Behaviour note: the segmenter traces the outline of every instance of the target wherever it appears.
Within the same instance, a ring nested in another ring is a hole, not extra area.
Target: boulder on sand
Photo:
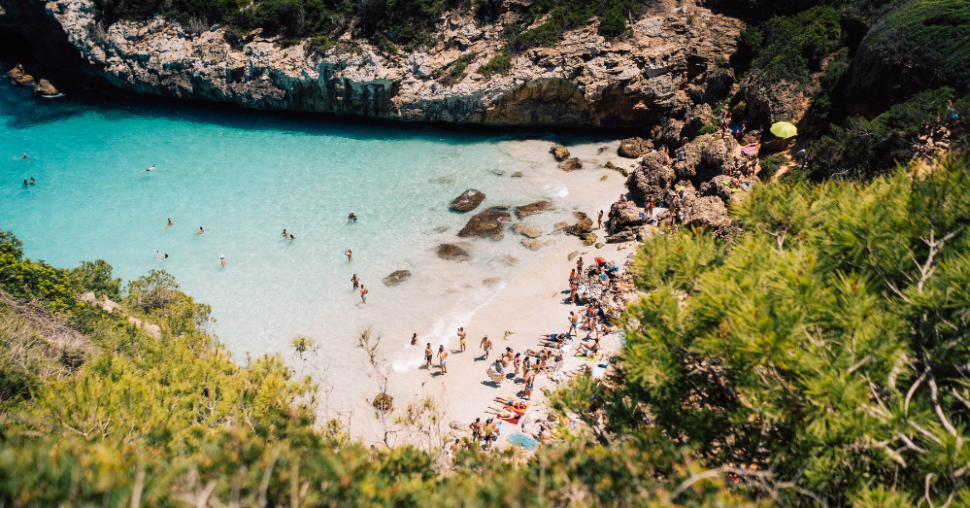
[[[504,237],[503,224],[511,220],[511,215],[507,212],[501,211],[487,210],[471,218],[464,228],[458,234],[459,237],[470,237],[474,236],[491,238],[495,240],[500,240]]]
[[[464,213],[473,210],[482,203],[485,198],[485,194],[473,189],[469,189],[453,200],[449,207],[452,211]]]
[[[516,234],[520,234],[527,237],[531,238],[535,238],[540,237],[542,233],[540,229],[534,225],[523,223],[518,223],[513,225],[513,230]]]
[[[618,155],[625,158],[630,158],[634,159],[639,157],[642,153],[641,138],[629,138],[621,141],[618,151]]]
[[[571,226],[567,226],[564,230],[566,233],[583,238],[588,234],[592,232],[593,221],[585,213],[579,212],[574,212],[574,214],[578,220],[578,222]]]
[[[557,165],[557,167],[565,171],[572,171],[582,169],[582,163],[580,159],[575,157],[566,160]]]
[[[569,158],[570,154],[568,150],[564,146],[556,145],[551,147],[550,151],[553,155],[557,162],[561,162]]]
[[[533,203],[517,207],[515,209],[516,216],[520,219],[530,215],[544,211],[551,210],[553,207],[552,203],[544,200]]]
[[[466,245],[454,244],[442,244],[437,247],[437,255],[442,259],[454,261],[468,261],[471,259],[471,255],[470,251]]]
[[[410,278],[411,274],[408,270],[397,270],[392,273],[388,276],[383,279],[384,283],[389,286],[395,286],[405,281]]]

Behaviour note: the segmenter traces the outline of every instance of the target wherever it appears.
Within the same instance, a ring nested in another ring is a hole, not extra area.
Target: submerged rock
[[[483,284],[489,286],[493,286],[498,284],[501,282],[500,278],[496,277],[490,277],[492,278],[487,278],[482,281]]]
[[[488,210],[473,217],[458,234],[459,237],[470,237],[474,236],[491,238],[495,240],[500,240],[504,237],[503,224],[511,220],[511,216],[508,212],[491,210]]]
[[[570,154],[568,150],[564,146],[554,145],[550,150],[557,162],[561,162],[569,158]]]
[[[519,178],[524,176],[522,172],[515,172],[510,176],[514,178]]]
[[[523,223],[518,223],[513,225],[513,230],[516,234],[520,234],[527,237],[531,238],[535,238],[540,237],[542,233],[540,229],[534,225]]]
[[[534,251],[539,250],[543,246],[543,242],[533,239],[527,239],[522,239],[521,244]]]
[[[553,209],[552,203],[544,200],[533,203],[517,207],[515,209],[516,216],[520,219],[533,214]]]
[[[389,286],[395,286],[400,284],[405,281],[411,277],[410,271],[406,270],[398,270],[383,279],[384,283]]]
[[[578,158],[573,157],[564,161],[557,165],[557,167],[565,171],[572,171],[582,169],[582,161]]]
[[[437,255],[443,259],[453,261],[469,261],[471,258],[471,254],[470,250],[467,246],[458,244],[442,244],[437,247]]]
[[[452,211],[464,213],[472,210],[479,206],[485,199],[485,194],[473,189],[469,189],[453,200],[449,207]]]

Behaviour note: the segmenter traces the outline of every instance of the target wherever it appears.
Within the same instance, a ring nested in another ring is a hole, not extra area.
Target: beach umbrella
[[[779,138],[785,139],[790,138],[797,135],[797,128],[792,124],[788,122],[777,122],[770,127],[770,132]]]

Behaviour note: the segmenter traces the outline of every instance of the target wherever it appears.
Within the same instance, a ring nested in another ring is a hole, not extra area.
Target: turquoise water
[[[570,190],[596,184],[602,172],[564,173],[556,168],[548,152],[550,137],[451,132],[431,127],[337,122],[321,117],[294,117],[176,103],[98,96],[84,99],[36,100],[26,91],[3,82],[0,91],[0,228],[13,231],[24,242],[27,255],[66,268],[83,260],[106,259],[126,282],[157,268],[174,274],[184,291],[213,308],[213,330],[236,357],[284,350],[295,335],[306,334],[324,346],[324,357],[360,356],[354,335],[362,326],[373,325],[395,352],[402,351],[413,332],[425,342],[443,343],[478,309],[502,290],[505,281],[553,249],[530,251],[509,231],[503,241],[471,240],[472,263],[456,263],[438,259],[433,249],[440,243],[458,241],[455,234],[471,216],[448,212],[448,203],[467,188],[476,188],[489,195],[483,206],[524,204],[540,199],[551,199],[558,209],[528,219],[550,233],[555,222],[572,219],[572,210],[591,211],[580,194]],[[412,278],[398,287],[386,287],[380,280],[399,268],[412,271]],[[366,306],[352,290],[349,279],[356,273],[371,292]],[[413,367],[412,357],[403,355],[397,370]],[[292,243],[279,237],[284,227],[297,237]],[[25,189],[20,182],[32,176],[38,183]],[[351,210],[361,218],[354,224],[345,219]],[[554,243],[562,240],[561,234],[539,238]],[[355,251],[352,263],[343,254],[348,247]],[[510,178],[515,170],[525,173],[523,178]],[[162,229],[169,217],[176,225]],[[482,282],[498,276],[499,284]],[[140,173],[154,163],[156,171]],[[17,160],[26,151],[29,160]]]

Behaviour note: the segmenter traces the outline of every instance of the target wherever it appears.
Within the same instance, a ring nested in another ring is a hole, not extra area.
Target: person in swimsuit
[[[141,173],[148,172],[152,171],[156,169],[154,164],[150,166],[151,167],[147,169],[140,172]]]
[[[483,337],[480,346],[484,350],[484,354],[483,358],[487,360],[488,358],[489,352],[492,347],[492,344],[490,340],[487,335]]]
[[[568,320],[570,324],[570,327],[566,334],[572,335],[571,334],[577,331],[578,316],[573,312],[571,310]]]
[[[465,352],[466,348],[466,333],[463,328],[464,327],[460,327],[458,331],[458,335],[460,340],[460,350],[461,352]]]
[[[25,153],[24,153],[21,158],[21,160],[25,160],[29,158],[29,156]]]
[[[582,256],[580,256],[577,262],[577,272],[581,277],[583,273],[583,268],[584,262]]]
[[[430,370],[432,365],[433,351],[431,347],[430,343],[427,343],[425,351],[426,365],[426,369]]]
[[[352,262],[352,258],[353,254],[351,249],[348,248],[345,253],[348,259],[348,262]]]
[[[288,231],[284,228],[284,229],[280,236],[284,238],[285,239],[289,237],[289,235]]]
[[[356,222],[358,217],[357,216],[355,213],[356,212],[351,211],[348,217],[348,220],[351,221]]]
[[[445,349],[443,345],[439,345],[438,356],[442,375],[447,373],[446,363],[446,359],[448,355],[448,353]]]
[[[25,179],[23,182],[23,187],[25,187],[25,188],[29,186],[29,184],[28,180]]]
[[[29,180],[29,184],[31,185],[35,185],[35,180],[32,176]]]
[[[224,267],[226,266],[226,262],[225,257],[223,254],[222,256],[220,256],[221,265]]]
[[[167,225],[165,226],[165,230],[166,229],[174,225],[174,223],[169,217],[167,220]]]
[[[417,333],[414,333],[411,340],[410,345],[412,345],[412,346],[417,344]]]
[[[353,289],[356,290],[358,289],[360,284],[360,280],[357,275],[358,274],[354,274],[351,279],[351,281],[353,285]]]
[[[205,231],[201,226],[198,231],[194,234],[199,235],[200,235],[204,233]]]
[[[362,302],[366,304],[366,302],[368,291],[362,284],[361,286],[360,295],[362,299]]]
[[[475,422],[471,423],[469,426],[471,430],[473,438],[477,440],[481,440],[481,433],[483,427],[481,423],[480,418],[476,418]]]
[[[521,357],[521,353],[516,353],[513,361],[514,371],[514,375],[516,378],[519,374],[522,362]]]
[[[601,210],[598,213],[598,230],[602,230],[603,228],[603,220],[604,212],[605,211]]]

